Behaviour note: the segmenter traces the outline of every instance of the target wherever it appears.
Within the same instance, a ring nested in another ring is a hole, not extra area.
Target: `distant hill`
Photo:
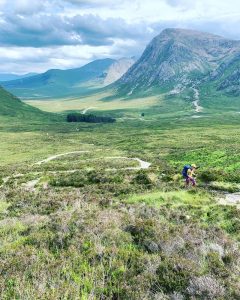
[[[19,97],[26,99],[53,98],[71,96],[76,96],[88,94],[105,86],[120,78],[128,69],[132,65],[134,61],[133,59],[123,59],[118,61],[113,59],[106,59],[96,60],[82,67],[68,70],[62,70],[54,69],[38,75],[16,80],[4,82],[2,84],[5,88]]]
[[[36,73],[29,73],[21,75],[19,75],[11,73],[0,73],[0,82],[15,80],[25,78],[32,76],[34,76],[38,74]]]
[[[116,84],[118,92],[126,95],[158,92],[175,90],[180,91],[188,87],[200,86],[205,83],[213,85],[215,91],[221,91],[229,95],[234,96],[240,95],[240,41],[226,39],[222,37],[206,33],[196,31],[181,29],[166,29],[151,41],[140,58]]]
[[[5,90],[0,86],[0,121],[4,120],[8,120],[9,121],[14,122],[14,120],[26,122],[33,120],[34,121],[51,119],[56,117],[50,113],[46,113],[38,109],[24,103],[16,97],[10,93]]]

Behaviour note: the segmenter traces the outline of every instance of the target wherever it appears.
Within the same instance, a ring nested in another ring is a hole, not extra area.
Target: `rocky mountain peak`
[[[206,75],[217,70],[220,64],[240,53],[240,41],[231,40],[212,34],[185,29],[172,28],[168,28],[164,30],[149,43],[141,57],[117,83],[120,90],[127,94],[131,94],[135,91],[150,89],[153,87],[163,87],[167,85],[175,86],[177,84],[191,81],[192,79],[201,78]]]

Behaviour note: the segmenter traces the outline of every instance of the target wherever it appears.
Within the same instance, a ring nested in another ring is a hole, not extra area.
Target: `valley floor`
[[[0,152],[0,212],[1,242],[0,246],[1,260],[0,299],[240,299],[239,259],[240,223],[239,203],[240,163],[239,143],[240,139],[239,116],[233,113],[226,114],[224,124],[219,122],[223,116],[216,114],[211,118],[207,113],[201,118],[192,118],[192,106],[186,113],[169,111],[165,114],[158,114],[164,107],[147,109],[140,107],[138,111],[120,109],[107,111],[117,118],[116,124],[57,123],[13,124],[1,123],[0,134],[1,143]],[[198,173],[198,188],[185,189],[181,174],[182,166],[187,163],[195,163],[200,166]],[[145,112],[144,121],[140,117],[140,112]],[[88,107],[81,106],[82,111]]]

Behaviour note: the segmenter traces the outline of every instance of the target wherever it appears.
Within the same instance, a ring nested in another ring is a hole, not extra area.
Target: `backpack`
[[[182,175],[185,176],[189,175],[188,174],[188,170],[193,168],[190,166],[192,165],[185,165],[182,171]]]

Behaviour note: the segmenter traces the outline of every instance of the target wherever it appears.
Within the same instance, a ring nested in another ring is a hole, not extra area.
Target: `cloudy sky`
[[[0,73],[13,73],[42,72],[51,68],[58,68],[62,69],[78,67],[95,59],[108,57],[115,58],[137,56],[141,54],[147,43],[163,29],[169,27],[177,27],[195,29],[222,35],[229,38],[240,39],[240,0],[122,0],[10,0],[0,0]]]

